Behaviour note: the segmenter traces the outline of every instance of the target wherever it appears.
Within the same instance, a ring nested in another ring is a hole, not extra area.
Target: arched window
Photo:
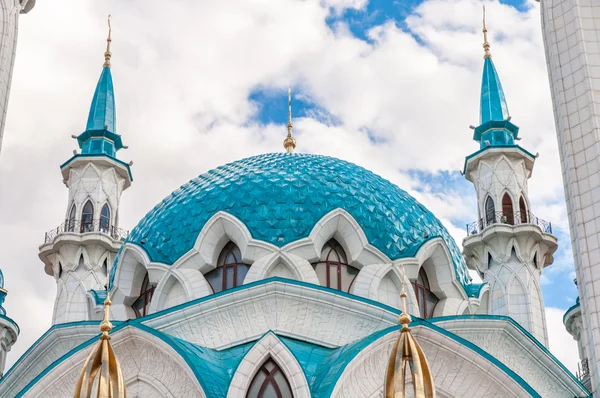
[[[336,240],[331,239],[324,245],[319,262],[312,264],[315,270],[321,285],[346,292],[349,292],[352,284],[359,270],[353,267],[348,264],[346,255],[344,250]]]
[[[100,231],[104,233],[109,233],[110,225],[110,209],[108,205],[109,204],[104,204],[104,205],[101,210],[100,219]]]
[[[485,203],[485,212],[486,226],[488,226],[495,223],[496,221],[495,210],[495,206],[493,201],[491,197],[488,196]]]
[[[147,272],[142,283],[139,296],[132,306],[135,312],[137,317],[142,317],[147,315],[154,291],[156,287],[151,285],[148,276]]]
[[[85,204],[82,211],[81,224],[81,233],[89,232],[93,231],[93,223],[94,209],[92,203],[88,200]]]
[[[229,242],[222,251],[218,259],[216,268],[204,275],[205,277],[210,284],[214,292],[215,293],[242,285],[249,268],[249,265],[243,263],[241,253],[238,247],[233,242]]]
[[[509,193],[505,193],[502,199],[502,212],[504,220],[502,221],[510,225],[514,225],[514,218],[513,205],[512,200],[508,194]]]
[[[269,358],[261,367],[253,378],[245,398],[293,398],[292,390],[288,381],[283,372],[276,362]]]
[[[528,214],[526,204],[522,196],[521,196],[519,201],[519,205],[520,219],[521,223],[528,223]]]
[[[439,300],[435,295],[430,289],[430,285],[426,274],[423,268],[420,268],[418,276],[417,281],[412,283],[417,298],[417,302],[420,310],[420,318],[432,318],[434,309]]]
[[[75,229],[76,207],[74,203],[73,203],[70,210],[69,215],[67,222],[66,231],[69,232],[73,232],[76,230]]]

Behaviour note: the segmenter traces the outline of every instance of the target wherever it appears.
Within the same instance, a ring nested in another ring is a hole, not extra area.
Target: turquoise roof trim
[[[103,67],[92,101],[86,126],[86,130],[107,130],[116,134],[116,114],[114,92],[113,82],[110,67]]]
[[[567,309],[563,316],[563,324],[567,323],[566,322],[566,319],[569,314],[574,310],[580,307],[580,303],[578,302],[577,301],[574,305]]]
[[[342,160],[320,155],[271,153],[240,160],[215,169],[192,180],[167,197],[143,218],[126,240],[144,249],[152,261],[171,264],[192,248],[205,223],[220,210],[233,215],[245,224],[254,238],[280,247],[308,236],[318,221],[329,212],[341,208],[350,213],[362,228],[369,242],[392,260],[414,256],[421,245],[436,236],[442,237],[450,251],[458,280],[465,287],[471,280],[460,250],[446,229],[432,213],[410,195],[390,182],[363,168]]]
[[[483,124],[489,121],[497,121],[506,120],[509,116],[508,106],[500,80],[491,58],[486,58],[484,62],[480,102],[480,124]]]
[[[126,168],[131,182],[132,181],[133,181],[132,173],[131,172],[130,165],[114,157],[103,154],[78,154],[73,156],[68,160],[60,166],[61,171],[63,169],[76,159],[80,158],[97,157],[105,157],[110,159],[118,163]]]
[[[536,156],[531,153],[518,145],[498,145],[494,146],[484,147],[470,155],[465,158],[463,169],[463,174],[466,173],[467,165],[470,160],[475,157],[484,152],[492,149],[505,148],[510,148],[517,149],[525,155],[529,157],[535,162]]]
[[[105,300],[107,296],[107,291],[105,290],[91,290],[89,291],[94,299],[96,305],[103,305]]]

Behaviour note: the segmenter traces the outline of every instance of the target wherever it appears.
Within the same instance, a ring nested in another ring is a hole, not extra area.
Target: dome
[[[470,278],[459,248],[440,221],[427,209],[414,198],[394,184],[363,168],[343,160],[320,155],[272,153],[252,157],[230,163],[203,174],[184,185],[167,197],[145,216],[126,240],[143,248],[152,261],[171,264],[192,248],[205,223],[220,210],[233,215],[245,224],[254,238],[280,247],[308,236],[318,221],[329,212],[338,208],[344,209],[358,222],[370,243],[391,259],[413,257],[423,243],[436,237],[443,237],[452,256],[458,280],[466,287]]]

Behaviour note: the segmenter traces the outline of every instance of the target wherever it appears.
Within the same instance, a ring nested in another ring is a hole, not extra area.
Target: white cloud
[[[562,320],[565,310],[552,307],[546,307],[546,318],[550,350],[574,375],[577,370],[577,365],[579,361],[579,355],[576,341],[573,338],[566,330],[562,322]]]

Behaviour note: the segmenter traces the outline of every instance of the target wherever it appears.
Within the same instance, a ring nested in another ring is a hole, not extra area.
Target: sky
[[[533,1],[425,0],[211,0],[201,1],[118,0],[38,1],[33,11],[20,17],[19,39],[0,165],[0,251],[8,295],[5,305],[8,314],[20,325],[21,333],[7,360],[10,367],[50,326],[56,290],[54,279],[46,274],[37,255],[45,233],[64,222],[68,193],[58,169],[77,147],[71,135],[84,131],[91,98],[102,67],[107,29],[106,15],[113,14],[112,70],[117,104],[117,131],[129,149],[118,152],[120,160],[133,161],[134,184],[121,196],[120,227],[130,229],[165,196],[192,178],[222,164],[261,153],[281,151],[287,117],[287,86],[292,86],[297,152],[324,154],[354,162],[394,182],[428,207],[445,225],[460,246],[465,234],[465,225],[477,218],[474,187],[460,175],[465,157],[478,149],[468,125],[477,125],[483,57],[481,25],[482,4],[486,6],[491,51],[506,94],[513,122],[520,127],[521,147],[539,155],[529,187],[533,214],[551,222],[560,244],[553,264],[544,270],[542,281],[551,351],[573,371],[578,361],[576,343],[562,326],[562,316],[577,295],[558,151],[540,24],[539,4]]]

